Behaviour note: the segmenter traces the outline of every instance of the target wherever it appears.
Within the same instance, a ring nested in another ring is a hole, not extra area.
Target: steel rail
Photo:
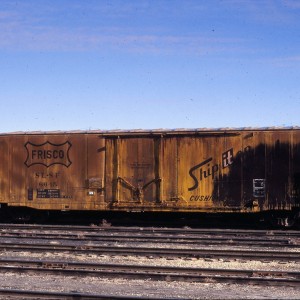
[[[11,299],[48,299],[46,300],[53,299],[76,300],[76,299],[85,300],[90,300],[94,299],[103,300],[127,300],[131,299],[136,300],[144,300],[149,299],[149,297],[137,296],[120,296],[111,294],[107,295],[94,293],[94,294],[78,292],[74,291],[70,292],[52,292],[40,290],[39,291],[35,290],[31,290],[9,289],[5,289],[1,288],[0,291],[0,296],[7,297],[14,297]],[[151,297],[151,299],[160,299],[162,298],[157,298]]]
[[[0,259],[0,271],[4,272],[31,273],[43,273],[68,276],[93,276],[109,278],[137,279],[166,281],[203,282],[212,281],[217,282],[258,284],[269,285],[300,286],[300,272],[249,270],[218,269],[196,268],[170,267],[137,265],[111,264],[79,263],[72,262],[52,261],[16,260],[4,260]]]
[[[292,237],[300,237],[300,231],[294,230],[254,230],[232,229],[203,229],[181,228],[171,228],[149,227],[144,227],[102,226],[94,226],[60,225],[48,225],[26,224],[0,224],[0,230],[15,230],[13,229],[22,230],[20,229],[27,230],[25,229],[34,230],[32,229],[41,230],[71,231],[76,232],[74,231],[99,232],[117,232],[115,233],[124,232],[128,233],[130,232],[135,233],[140,232],[154,234],[152,233],[183,234],[197,235],[202,234],[220,235],[239,236],[269,236],[273,237],[277,236]]]
[[[118,255],[127,256],[129,255],[153,257],[172,257],[181,258],[185,257],[204,258],[222,258],[233,259],[256,260],[261,260],[294,261],[300,261],[300,252],[290,252],[268,251],[249,250],[215,249],[196,249],[174,248],[167,248],[131,247],[108,246],[90,245],[72,245],[42,244],[8,243],[2,243],[0,246],[0,251],[11,251],[50,252],[62,252],[85,253],[92,253],[100,255],[106,254],[109,255]]]
[[[179,239],[181,238],[194,240],[201,239],[208,239],[223,240],[234,239],[242,241],[254,240],[263,240],[267,238],[271,241],[276,241],[287,242],[286,238],[290,237],[285,235],[283,240],[281,236],[272,236],[268,235],[264,236],[258,236],[252,235],[245,236],[234,233],[233,232],[231,237],[226,234],[218,233],[218,235],[213,233],[211,237],[209,233],[202,233],[196,234],[198,235],[182,232],[169,233],[151,232],[145,232],[142,230],[130,231],[130,232],[122,230],[117,230],[113,233],[106,231],[102,231],[91,233],[87,231],[82,231],[74,234],[72,229],[67,232],[61,232],[57,233],[52,230],[52,232],[48,232],[47,228],[43,233],[41,230],[33,230],[29,229],[28,231],[22,231],[0,230],[0,236],[17,236],[21,235],[34,237],[39,236],[43,237],[44,236],[54,237],[57,236],[63,237],[78,238],[80,235],[84,238],[94,237],[93,238],[101,237],[112,238],[117,237],[124,238],[128,237],[133,238],[137,238],[146,237],[150,239],[166,239],[164,238],[173,239]],[[300,239],[300,233],[299,236]]]
[[[7,233],[0,232],[0,239],[11,239],[15,238],[26,239],[38,239],[62,241],[65,240],[71,241],[116,242],[132,242],[147,243],[152,242],[170,244],[188,244],[213,245],[217,244],[228,245],[245,245],[265,247],[285,247],[296,248],[300,247],[300,241],[295,241],[287,239],[276,239],[268,240],[249,238],[243,238],[235,237],[231,238],[225,237],[181,236],[159,235],[161,236],[133,235],[116,235],[110,236],[98,234],[97,235],[87,234],[80,234],[82,235],[67,233],[62,234],[52,233],[25,233],[23,232]]]

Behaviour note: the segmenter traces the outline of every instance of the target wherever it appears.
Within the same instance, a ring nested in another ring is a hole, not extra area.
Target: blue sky
[[[300,1],[294,0],[180,0],[134,0],[84,0],[0,0],[0,86],[1,132],[43,130],[54,130],[195,128],[289,126],[300,126]]]

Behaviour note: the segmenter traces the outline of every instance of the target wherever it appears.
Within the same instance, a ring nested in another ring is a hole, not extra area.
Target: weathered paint
[[[21,206],[47,210],[109,210],[162,211],[188,211],[211,212],[238,211],[289,210],[300,206],[300,129],[293,129],[191,130],[158,131],[78,132],[56,133],[21,133],[0,135],[0,202],[13,206]]]
[[[0,176],[1,180],[0,199],[1,203],[6,203],[11,206],[25,206],[40,209],[69,210],[85,210],[104,209],[104,176],[105,162],[104,139],[99,139],[98,135],[79,134],[29,135],[8,135],[0,137]]]

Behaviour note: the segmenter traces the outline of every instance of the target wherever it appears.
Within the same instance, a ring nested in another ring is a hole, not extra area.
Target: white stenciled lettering
[[[222,164],[223,168],[230,166],[233,162],[233,148],[230,149],[222,154]]]

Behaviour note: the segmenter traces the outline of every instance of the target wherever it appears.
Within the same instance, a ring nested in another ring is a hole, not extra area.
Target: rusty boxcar
[[[19,208],[48,211],[100,211],[207,212],[211,213],[230,212],[244,213],[257,212],[265,212],[276,213],[276,217],[286,224],[299,217],[300,201],[300,127],[291,128],[268,128],[169,130],[96,131],[60,132],[27,132],[4,134],[0,134],[0,201],[2,209]]]

